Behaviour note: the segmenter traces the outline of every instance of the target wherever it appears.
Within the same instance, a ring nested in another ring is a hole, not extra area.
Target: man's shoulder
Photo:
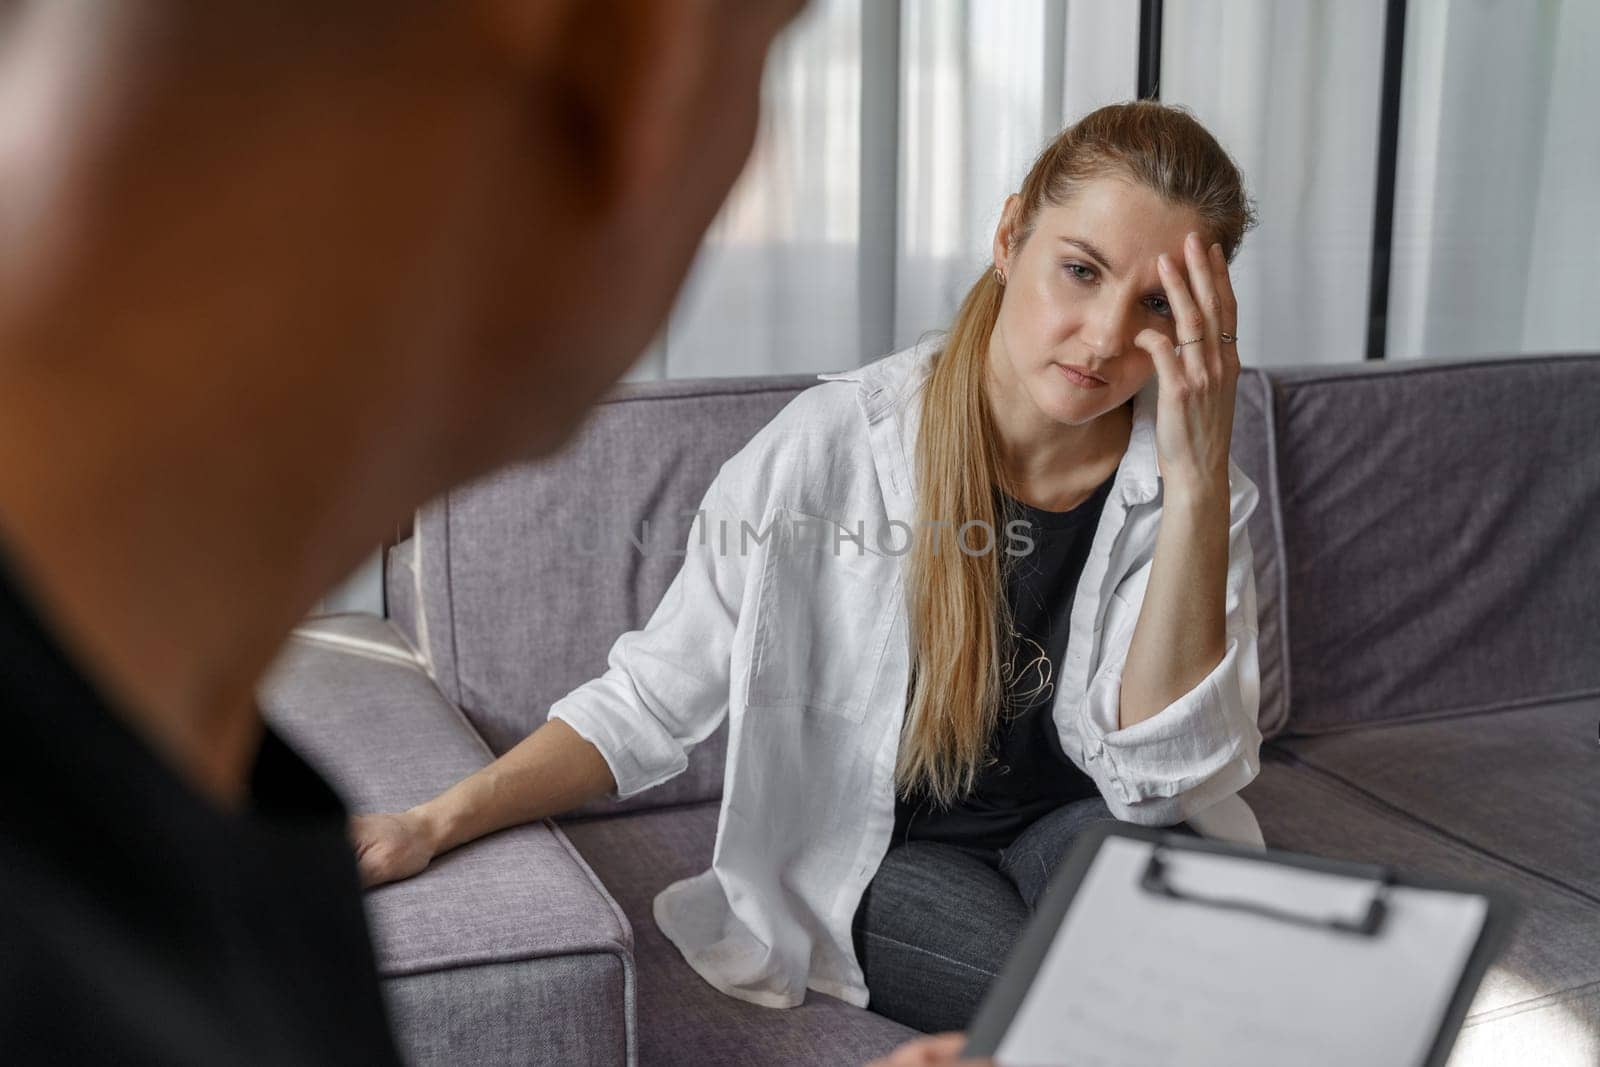
[[[105,850],[99,876],[87,876],[50,851],[30,847],[26,836],[0,832],[0,1048],[18,1062],[99,1062],[111,1057],[131,1063],[271,1061],[397,1063],[363,929],[348,929],[345,937],[320,945],[289,931],[332,930],[348,911],[321,881],[286,868],[281,883],[262,882],[231,898],[237,914],[219,908],[221,877],[203,893],[165,892],[164,881],[117,868],[142,866],[140,859]],[[279,906],[289,894],[299,899],[292,908]],[[218,856],[219,865],[238,858]]]
[[[156,930],[143,939],[133,936],[115,910],[137,906],[130,901],[105,900],[32,849],[0,831],[0,1047],[20,1062],[69,1062],[99,1060],[113,1054],[129,1062],[216,1061],[237,1054],[223,1027],[214,1023],[216,1010],[191,989],[170,980]]]

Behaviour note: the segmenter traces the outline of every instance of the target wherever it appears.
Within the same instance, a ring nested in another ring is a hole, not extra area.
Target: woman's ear
[[[992,253],[994,265],[1004,275],[1009,276],[1015,251],[1016,226],[1020,213],[1021,197],[1015,193],[1008,196],[1003,206],[1001,216],[994,235]]]

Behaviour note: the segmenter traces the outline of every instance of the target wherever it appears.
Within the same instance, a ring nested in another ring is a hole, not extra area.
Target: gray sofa
[[[1501,886],[1523,907],[1515,934],[1472,1005],[1452,1064],[1600,1063],[1600,750],[1600,355],[1245,371],[1239,386],[1234,457],[1263,491],[1252,525],[1261,615],[1263,773],[1245,792],[1272,847],[1401,865]],[[693,510],[718,466],[813,378],[808,376],[630,384],[617,389],[564,454],[542,464],[513,466],[428,504],[387,560],[387,616],[323,616],[299,630],[261,691],[267,715],[336,781],[356,810],[398,810],[428,797],[526,736],[556,699],[602,671],[612,640],[645,620],[672,577]],[[444,857],[422,876],[368,894],[379,963],[401,1045],[415,1063],[660,1064],[858,1064],[913,1035],[890,1021],[813,992],[801,1008],[780,1012],[730,1000],[701,982],[654,927],[650,902],[657,889],[708,866],[716,824],[723,744],[719,733],[695,751],[686,774],[648,794],[496,835]]]

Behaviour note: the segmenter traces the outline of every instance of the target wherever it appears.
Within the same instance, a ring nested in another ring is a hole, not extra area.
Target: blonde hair
[[[1004,291],[992,269],[985,269],[964,297],[925,386],[916,461],[918,529],[932,532],[912,546],[907,591],[911,630],[911,678],[896,774],[901,796],[921,792],[946,805],[972,788],[1003,702],[1010,661],[1011,622],[1003,593],[1002,556],[995,541],[1004,527],[994,490],[1011,489],[1003,469],[983,374]],[[1057,136],[1038,156],[1019,190],[1020,208],[1013,230],[1014,248],[1030,237],[1041,207],[1066,203],[1087,181],[1116,176],[1150,189],[1169,202],[1193,210],[1230,261],[1255,219],[1237,166],[1207,130],[1184,109],[1148,100],[1099,108]],[[988,523],[990,551],[943,538],[973,521]]]

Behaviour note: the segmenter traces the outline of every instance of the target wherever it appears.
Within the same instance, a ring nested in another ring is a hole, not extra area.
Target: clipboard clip
[[[1172,899],[1188,901],[1222,909],[1241,911],[1289,923],[1362,936],[1377,936],[1388,910],[1387,899],[1393,875],[1385,868],[1373,885],[1374,892],[1362,914],[1357,916],[1317,915],[1301,913],[1257,901],[1195,893],[1175,887],[1168,878],[1169,868],[1165,860],[1163,846],[1157,844],[1153,849],[1139,884],[1144,891]]]

